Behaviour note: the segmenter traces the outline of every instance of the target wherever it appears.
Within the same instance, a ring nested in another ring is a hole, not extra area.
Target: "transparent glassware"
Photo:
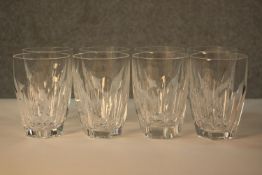
[[[188,91],[188,58],[185,52],[178,52],[180,51],[173,52],[162,50],[153,51],[133,54],[132,61],[133,90],[136,109],[140,125],[146,136],[150,138],[169,139],[179,135],[181,131],[185,114]]]
[[[61,135],[63,128],[63,123],[65,119],[68,101],[71,95],[72,79],[72,69],[70,55],[62,53],[21,53],[13,56],[13,70],[15,89],[23,126],[28,136],[40,138],[49,138],[49,137]]]
[[[130,60],[128,54],[119,52],[86,52],[74,55],[75,70],[73,74],[74,78],[75,95],[79,100],[81,110],[80,116],[82,125],[88,136],[95,138],[109,138],[112,136],[120,135],[127,115],[127,106],[129,95],[130,67]]]
[[[232,139],[236,134],[240,120],[244,104],[247,86],[248,59],[246,55],[234,52],[230,49],[207,49],[205,50],[198,50],[190,56],[190,102],[195,125],[196,133],[200,136],[211,139]]]

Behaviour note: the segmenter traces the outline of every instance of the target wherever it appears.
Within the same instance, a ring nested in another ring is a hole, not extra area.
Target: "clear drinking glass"
[[[80,99],[80,117],[84,129],[90,137],[108,138],[114,135],[120,135],[127,115],[127,106],[129,95],[130,66],[129,54],[118,52],[86,52],[74,55],[75,70],[74,75],[75,94],[78,99]]]
[[[46,138],[61,135],[63,128],[63,123],[65,118],[67,106],[71,93],[72,80],[71,73],[72,70],[71,65],[70,55],[62,53],[21,53],[13,56],[13,72],[17,98],[20,110],[23,125],[28,136],[42,138]]]
[[[169,139],[179,135],[182,128],[186,106],[188,90],[188,74],[187,65],[188,59],[186,53],[178,51],[174,52],[160,50],[153,51],[133,54],[132,64],[133,68],[132,72],[133,78],[133,87],[134,99],[141,128],[144,130],[146,136],[150,138],[158,138]]]
[[[195,128],[198,135],[204,137],[212,139],[229,139],[235,136],[240,120],[244,104],[245,94],[246,96],[247,80],[248,60],[246,55],[234,52],[229,49],[208,49],[199,51],[196,48],[196,52],[190,56],[190,67],[191,72],[190,81],[190,99],[193,116],[195,124]]]

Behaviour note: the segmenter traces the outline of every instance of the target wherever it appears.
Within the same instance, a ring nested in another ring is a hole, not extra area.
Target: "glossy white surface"
[[[65,123],[64,132],[64,136],[48,139],[38,139],[26,137],[20,124],[18,111],[15,100],[7,99],[0,99],[0,175],[7,175],[16,174],[23,175],[28,175],[35,174],[40,175],[55,174],[72,175],[91,174],[89,175],[102,174],[107,175],[112,174],[116,175],[120,174],[145,175],[150,174],[154,175],[181,174],[208,175],[225,174],[262,175],[262,99],[247,99],[242,120],[240,124],[238,138],[227,141],[213,141],[197,137],[194,131],[191,115],[187,114],[181,137],[176,138],[172,140],[154,140],[146,138],[141,131],[135,113],[133,102],[129,102],[128,118],[122,136],[111,139],[89,139],[81,130],[79,119],[75,117],[68,119]]]

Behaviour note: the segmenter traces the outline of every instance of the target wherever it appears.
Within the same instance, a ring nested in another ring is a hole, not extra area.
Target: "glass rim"
[[[109,52],[109,51],[110,50],[106,50],[107,48],[109,49],[111,48],[118,49],[120,50],[117,50],[113,51],[115,50],[110,51],[111,52],[126,52],[130,51],[130,48],[126,47],[118,46],[86,46],[88,47],[83,47],[79,48],[79,51],[82,52],[92,52],[90,51],[97,52],[101,52],[106,51],[104,52]]]
[[[228,52],[226,51],[200,51],[195,53],[194,53],[190,55],[190,59],[194,59],[210,61],[220,60],[222,61],[239,60],[248,59],[248,55],[242,53],[236,52],[229,53],[233,56],[230,56],[230,58],[214,58],[199,56],[194,56],[201,53],[204,54],[209,53],[213,53],[228,54]]]
[[[126,53],[122,52],[119,52],[115,51],[117,52],[103,51],[98,52],[96,51],[86,51],[88,52],[74,54],[73,57],[74,59],[87,60],[112,60],[125,59],[129,59],[130,55]],[[96,55],[100,54],[104,54],[102,53],[107,54],[109,53],[114,54],[122,54],[122,56],[118,56],[106,57],[108,56],[101,57],[85,56],[83,55],[92,54]]]
[[[54,54],[55,55],[50,57],[42,56],[44,57],[39,57],[40,54],[36,53],[17,53],[19,54],[14,54],[13,57],[14,59],[27,60],[56,60],[70,58],[70,54],[64,53],[40,53],[42,54],[46,54],[50,56],[50,54]],[[28,56],[29,57],[24,57],[24,56]],[[37,55],[36,56],[32,56],[33,55]],[[59,54],[60,56],[57,55]],[[28,55],[32,55],[30,56]]]
[[[73,51],[73,48],[67,47],[53,46],[55,47],[31,47],[23,48],[22,50],[23,52],[32,53],[61,53],[71,51]],[[51,49],[57,49],[55,50],[49,50]]]
[[[161,48],[165,49],[163,48],[172,49],[168,52],[186,51],[186,48],[178,46],[174,46],[162,45],[154,45],[152,46],[147,46],[135,47],[134,50],[135,52],[139,51],[144,52],[151,52],[150,49],[152,49],[152,52],[157,51],[153,49],[161,49]],[[144,50],[147,49],[149,50]],[[164,49],[163,51],[165,51]]]
[[[158,52],[154,51],[156,52],[152,52],[148,51],[150,52],[144,52],[134,53],[132,56],[132,58],[136,59],[151,60],[176,60],[187,59],[188,57],[186,53],[181,52],[177,51],[165,52],[160,51]],[[140,56],[138,55],[144,54],[148,53],[147,54],[165,53],[180,54],[182,55],[180,56],[181,55],[173,57],[172,56],[168,57],[154,57],[144,56]]]
[[[201,45],[199,46],[195,46],[189,47],[188,46],[187,51],[193,50],[198,51],[207,51],[205,50],[200,50],[203,49],[216,49],[214,48],[218,49],[221,49],[231,51],[237,52],[238,49],[234,47],[230,47],[215,45]]]

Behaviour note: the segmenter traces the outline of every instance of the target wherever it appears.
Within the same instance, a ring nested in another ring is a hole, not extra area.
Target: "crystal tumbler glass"
[[[67,106],[70,96],[72,83],[71,70],[72,72],[70,55],[61,53],[21,53],[13,56],[13,69],[15,88],[23,125],[28,136],[42,138],[46,138],[61,135],[63,128],[63,123],[65,118]]]
[[[206,50],[197,51],[190,56],[190,67],[191,72],[190,81],[190,101],[197,134],[200,136],[212,139],[229,139],[235,136],[240,120],[245,98],[247,85],[247,72],[248,60],[246,55],[234,52],[224,49],[220,50],[208,49]]]
[[[80,116],[83,127],[89,137],[109,138],[115,135],[120,135],[127,115],[127,106],[129,95],[130,65],[129,55],[121,52],[87,52],[74,55],[75,70],[73,74],[74,76],[75,94],[78,99],[80,99]]]
[[[133,87],[134,99],[141,128],[144,130],[146,136],[150,138],[157,138],[168,139],[173,138],[179,134],[182,128],[186,106],[188,90],[188,69],[187,71],[188,63],[188,58],[185,52],[178,52],[180,51],[173,52],[161,50],[144,52],[133,54],[132,64],[133,68],[132,72],[133,78]]]

